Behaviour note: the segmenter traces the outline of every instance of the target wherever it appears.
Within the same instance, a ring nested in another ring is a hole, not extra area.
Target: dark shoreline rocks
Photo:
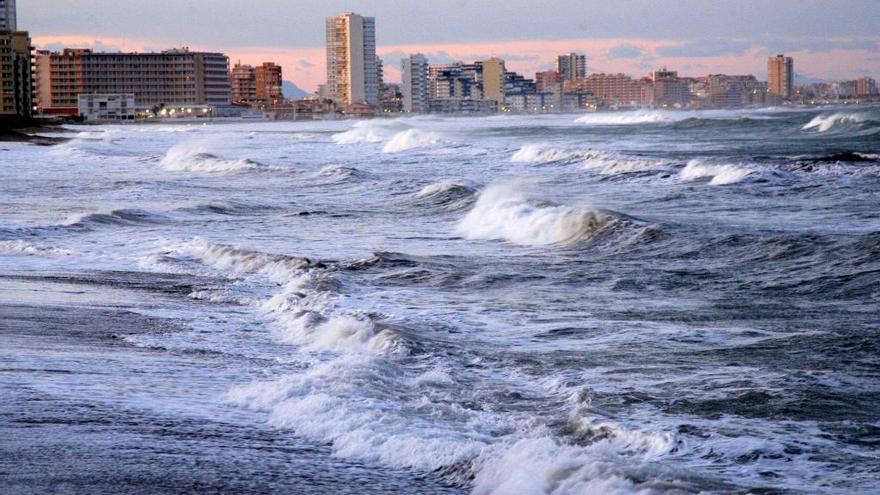
[[[18,119],[0,118],[0,142],[13,142],[28,143],[40,146],[49,146],[63,143],[69,141],[69,138],[53,136],[47,136],[39,134],[40,132],[61,133],[72,132],[60,126],[58,121],[49,123],[33,119]]]

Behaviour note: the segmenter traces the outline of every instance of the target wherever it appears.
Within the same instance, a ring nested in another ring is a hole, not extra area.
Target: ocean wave
[[[202,204],[180,208],[179,211],[194,213],[203,213],[232,216],[247,215],[270,210],[276,209],[270,206],[232,201],[226,201],[222,202]]]
[[[442,138],[437,132],[428,132],[413,128],[396,133],[383,147],[383,153],[397,153],[418,148],[430,146],[441,142]]]
[[[877,116],[870,112],[838,112],[829,114],[821,114],[816,116],[809,122],[802,127],[802,130],[813,130],[822,133],[842,128],[853,128],[865,123],[879,123]]]
[[[598,126],[607,125],[611,126],[626,125],[677,123],[687,121],[714,120],[733,120],[754,119],[765,120],[773,117],[773,113],[778,113],[779,109],[768,108],[764,109],[735,109],[727,110],[723,109],[709,110],[636,110],[600,112],[586,114],[576,119],[576,123]]]
[[[600,156],[604,153],[598,150],[574,151],[556,148],[549,145],[537,144],[523,145],[518,151],[513,154],[511,161],[517,163],[544,163],[565,162],[590,159]]]
[[[37,246],[22,240],[15,240],[13,241],[0,241],[0,253],[9,254],[19,254],[31,256],[69,256],[73,254],[70,250],[58,248],[44,247]]]
[[[481,192],[474,207],[459,223],[456,230],[459,234],[468,239],[505,240],[515,244],[536,246],[540,245],[571,244],[588,238],[619,218],[611,214],[574,207],[537,202],[527,198],[511,187],[503,185],[491,185]]]
[[[102,225],[135,225],[158,224],[167,222],[168,218],[159,214],[145,210],[137,209],[117,209],[107,213],[90,213],[70,217],[61,227],[86,227]]]
[[[476,194],[476,189],[472,186],[462,182],[450,181],[440,181],[425,186],[413,196],[413,203],[420,205],[425,205],[435,207],[440,207],[447,210],[457,209],[466,207],[472,204]]]
[[[627,111],[625,112],[600,112],[587,114],[576,119],[576,123],[592,125],[628,125],[665,122],[670,120],[669,115],[658,111]]]
[[[222,158],[207,151],[204,145],[188,143],[182,143],[171,148],[160,161],[160,165],[164,170],[180,172],[217,173],[229,173],[274,168],[246,158],[233,160]]]
[[[312,176],[316,178],[327,178],[336,181],[343,181],[352,178],[364,177],[365,173],[359,169],[338,164],[331,164],[323,167],[313,174]]]
[[[608,175],[624,174],[654,170],[666,167],[668,163],[662,161],[640,158],[634,158],[622,156],[608,152],[594,149],[580,150],[572,150],[557,148],[550,145],[533,144],[523,146],[512,156],[511,161],[521,163],[537,163],[541,164],[554,163],[582,163],[585,169]]]
[[[338,144],[344,145],[368,143],[379,143],[388,140],[397,133],[411,129],[411,126],[398,119],[387,120],[383,119],[374,119],[370,120],[356,121],[350,130],[335,134],[332,137],[333,141]]]
[[[751,170],[744,169],[728,164],[719,165],[711,164],[707,164],[700,160],[695,159],[689,161],[685,167],[680,171],[679,176],[683,181],[692,181],[700,179],[711,178],[709,185],[724,185],[733,184],[741,181],[753,173]]]
[[[400,119],[387,120],[383,119],[375,119],[356,122],[350,130],[339,133],[333,135],[333,140],[338,144],[345,145],[369,143],[385,143],[382,149],[382,153],[391,154],[398,153],[414,149],[428,147],[442,142],[442,136],[436,132],[419,129]],[[416,119],[407,119],[411,121],[416,121]]]

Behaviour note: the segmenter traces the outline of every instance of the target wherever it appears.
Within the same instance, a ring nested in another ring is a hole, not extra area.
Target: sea
[[[69,126],[60,145],[0,144],[0,493],[217,493],[561,495],[574,494],[863,494],[880,492],[880,111],[877,105],[689,111],[651,110],[527,116],[429,116],[305,122],[204,122]]]

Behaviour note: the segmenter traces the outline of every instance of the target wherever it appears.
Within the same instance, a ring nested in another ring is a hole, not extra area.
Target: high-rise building
[[[496,101],[500,104],[504,102],[505,75],[506,71],[504,61],[498,58],[491,58],[485,61],[477,62],[482,68],[482,76],[483,98]]]
[[[561,75],[563,80],[572,81],[576,81],[585,77],[586,73],[586,59],[585,55],[571,53],[567,55],[559,55],[557,58],[557,72]]]
[[[184,49],[176,49],[155,53],[95,53],[88,49],[65,49],[62,53],[45,51],[37,52],[35,67],[37,106],[41,112],[56,114],[77,114],[79,94],[134,94],[136,108],[143,110],[159,106],[177,107],[192,106],[207,106],[216,107],[230,105],[231,94],[228,56],[221,53],[195,52]]]
[[[31,41],[27,32],[17,31],[0,30],[0,117],[19,117],[26,118],[31,117],[33,112],[32,91]]]
[[[768,59],[768,92],[783,99],[791,98],[793,94],[794,77],[793,64],[793,59],[780,54]]]
[[[874,96],[878,94],[878,89],[877,84],[875,80],[869,77],[863,77],[856,80],[856,96]]]
[[[17,29],[16,4],[16,0],[0,0],[0,31],[6,30],[15,32]]]
[[[275,103],[280,102],[283,98],[282,90],[283,78],[281,66],[277,65],[272,62],[266,62],[255,68],[255,96],[257,100]]]
[[[427,58],[421,54],[415,54],[401,60],[403,89],[402,87],[403,98],[403,109],[406,112],[421,113],[427,112],[429,108],[428,103],[429,87],[428,89],[428,73],[429,71]]]
[[[256,76],[254,67],[250,65],[244,65],[237,63],[232,69],[230,73],[231,92],[232,102],[237,103],[252,103],[257,97],[257,91]]]
[[[327,95],[340,105],[349,105],[353,103],[366,103],[375,106],[378,102],[378,68],[375,50],[375,21],[373,17],[365,17],[352,13],[347,13],[326,19]]]

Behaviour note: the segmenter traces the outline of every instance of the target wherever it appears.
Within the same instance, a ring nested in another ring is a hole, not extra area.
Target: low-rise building
[[[79,114],[86,122],[105,121],[119,121],[134,120],[136,117],[135,96],[132,92],[127,94],[80,94],[78,100]]]
[[[452,113],[475,114],[484,114],[497,113],[499,106],[495,100],[481,99],[443,98],[439,99],[433,99],[429,100],[429,111],[432,113]]]

